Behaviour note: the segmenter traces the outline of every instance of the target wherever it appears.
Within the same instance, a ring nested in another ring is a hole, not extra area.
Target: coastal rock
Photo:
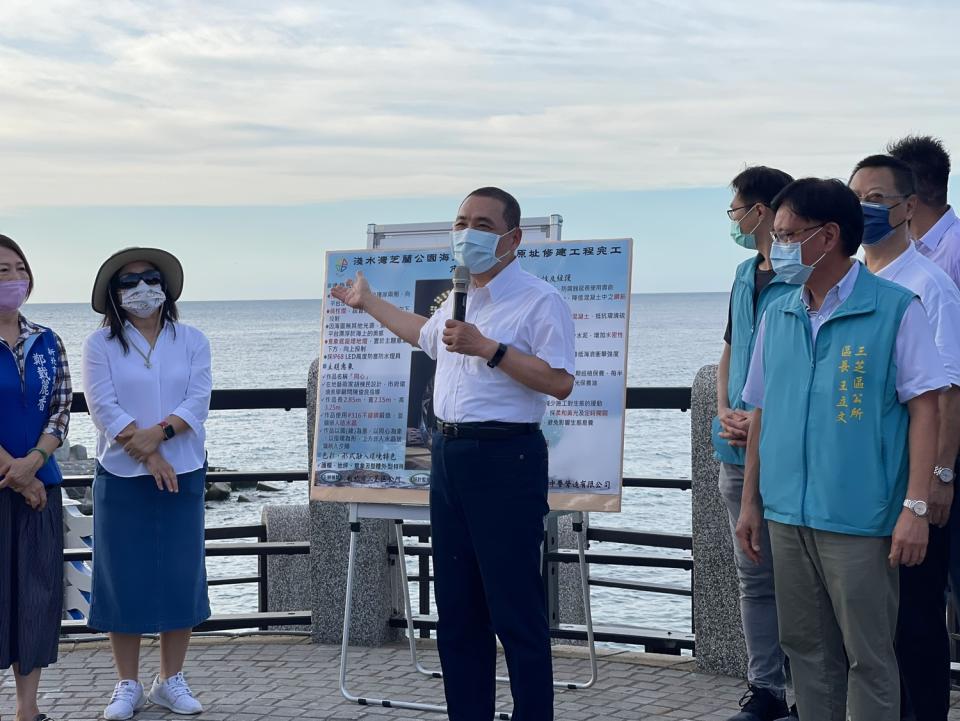
[[[221,501],[226,500],[230,497],[231,491],[230,483],[215,482],[208,484],[206,491],[205,498],[206,501]]]
[[[240,494],[237,498],[237,502],[244,503],[250,503],[251,499],[246,496],[242,494]]]
[[[93,493],[92,488],[86,488],[82,497],[80,507],[80,512],[85,515],[93,515]]]
[[[257,484],[256,489],[263,492],[278,492],[283,489],[276,487],[270,485],[262,482]]]
[[[88,452],[84,445],[77,444],[69,447],[69,460],[78,460],[82,461],[88,459]]]
[[[57,461],[62,464],[70,459],[70,445],[68,440],[64,440],[61,446],[55,450],[53,454]]]

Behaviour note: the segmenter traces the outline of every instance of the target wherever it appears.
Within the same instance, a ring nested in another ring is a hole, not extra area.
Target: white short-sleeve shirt
[[[952,385],[960,386],[960,291],[949,276],[931,260],[925,257],[911,244],[902,254],[876,273],[880,277],[898,284],[912,291],[918,296],[934,332],[934,337],[948,380]]]
[[[904,403],[925,392],[942,389],[949,385],[927,316],[919,300],[914,299],[907,308],[901,320],[895,343],[895,358],[897,366],[896,385],[899,402]],[[801,297],[808,310],[814,347],[818,330],[833,314],[852,291],[859,272],[869,272],[855,261],[850,270],[828,293],[821,307],[817,311],[809,310],[809,292],[804,287]],[[758,408],[763,408],[764,384],[763,348],[766,316],[764,314],[758,327],[756,343],[742,396],[744,401]]]
[[[916,247],[920,253],[934,262],[951,278],[956,285],[960,287],[960,221],[953,208],[949,208],[944,214],[920,239],[915,241]]]
[[[529,355],[534,355],[555,369],[562,369],[573,375],[575,367],[575,332],[571,309],[555,287],[522,269],[518,260],[514,260],[483,287],[470,286],[467,295],[466,322],[476,325],[483,335]],[[540,422],[546,409],[546,396],[516,381],[499,368],[488,368],[485,359],[448,351],[442,341],[445,322],[452,317],[452,294],[420,330],[419,345],[437,364],[434,386],[434,411],[437,418],[447,422],[471,422],[494,421],[529,423]]]
[[[87,337],[83,350],[83,384],[90,415],[97,430],[97,459],[106,471],[118,476],[129,477],[149,474],[146,466],[129,456],[114,438],[132,422],[140,429],[157,424],[173,413],[189,424],[189,429],[160,444],[159,451],[178,475],[200,469],[205,461],[205,423],[209,410],[212,387],[210,346],[205,334],[190,326],[177,323],[165,325],[157,339],[147,367],[143,357],[133,347],[125,354],[118,340],[108,338],[109,328],[100,329]],[[128,342],[146,353],[150,350],[146,339],[128,322],[124,327]]]

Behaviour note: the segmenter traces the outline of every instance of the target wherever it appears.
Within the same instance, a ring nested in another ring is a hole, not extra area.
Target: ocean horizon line
[[[320,302],[320,297],[313,298],[253,298],[231,299],[182,299],[178,301],[179,305],[207,303],[261,303]],[[661,292],[632,292],[630,297],[680,296],[727,295],[730,291],[665,291]],[[89,306],[89,301],[44,301],[42,302],[28,302],[25,307],[73,306],[84,305]]]

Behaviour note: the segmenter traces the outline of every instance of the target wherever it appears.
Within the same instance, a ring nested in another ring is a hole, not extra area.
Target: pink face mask
[[[12,280],[10,281],[0,281],[0,312],[18,311],[25,301],[29,290],[29,280]]]

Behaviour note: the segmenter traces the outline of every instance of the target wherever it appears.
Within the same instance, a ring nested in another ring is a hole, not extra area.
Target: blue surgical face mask
[[[737,220],[731,220],[731,226],[730,233],[733,240],[742,247],[749,250],[757,250],[757,243],[755,233],[761,222],[759,218],[750,232],[744,233],[741,228],[740,223],[753,209]]]
[[[512,231],[500,235],[471,228],[451,232],[451,249],[455,264],[467,267],[471,274],[475,275],[485,273],[491,269],[504,258],[508,257],[513,252],[509,250],[501,256],[496,256],[496,249],[500,239]]]
[[[906,222],[905,220],[895,226],[891,225],[889,221],[890,211],[901,203],[888,207],[880,203],[860,202],[864,219],[864,229],[861,243],[866,246],[878,243],[890,237],[894,231]]]
[[[816,265],[827,253],[822,254],[813,264],[807,265],[802,262],[802,245],[823,230],[822,226],[801,242],[791,243],[786,243],[779,241],[773,241],[771,248],[770,258],[773,269],[778,277],[785,283],[797,285],[802,285],[808,280]]]

